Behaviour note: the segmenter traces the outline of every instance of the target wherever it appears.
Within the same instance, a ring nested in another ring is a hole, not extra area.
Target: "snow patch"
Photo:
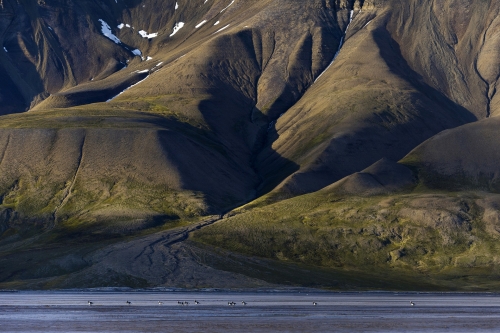
[[[154,66],[157,67],[158,67],[162,65],[163,63],[164,62],[159,62],[159,63]]]
[[[135,71],[135,73],[148,73],[149,71],[149,69],[145,69],[145,70],[138,71],[140,70]]]
[[[124,93],[126,91],[137,85],[146,80],[149,76],[149,75],[144,78],[144,79],[139,81],[136,83],[125,89],[121,92],[115,96],[107,100],[106,102],[109,102],[116,98],[120,95]],[[147,73],[150,70],[146,70]],[[145,72],[143,71],[141,72],[137,72],[140,73]]]
[[[125,24],[126,27],[130,28],[131,27],[130,24]]]
[[[220,13],[224,12],[224,11],[232,5],[235,1],[236,0],[232,0],[232,2],[227,6],[223,9],[222,9]]]
[[[153,58],[149,56],[147,56],[146,61],[152,60]]]
[[[206,20],[204,20],[197,25],[194,27],[197,29],[203,25],[208,21]]]
[[[52,27],[48,26],[48,29],[52,31],[53,31]]]
[[[220,22],[221,21],[216,21],[218,22],[215,22],[214,26],[218,25]]]
[[[346,28],[345,33],[346,34],[348,30],[351,23],[352,23],[354,12],[352,9],[350,12],[350,17],[349,22]]]
[[[229,24],[220,29],[215,32],[216,33],[217,33],[224,30],[225,29],[231,25]]]
[[[138,49],[133,50],[131,51],[134,55],[141,56],[142,54],[142,52]]]
[[[122,23],[117,26],[118,29],[122,29],[125,25],[126,24]]]
[[[117,44],[119,44],[121,43],[120,39],[113,34],[110,27],[104,20],[100,19],[99,20],[101,23],[101,31],[103,35],[109,39]]]
[[[366,23],[363,27],[364,28],[369,25],[372,21],[371,19],[370,21]]]
[[[176,2],[175,6],[175,10],[177,10],[179,7],[178,3]]]
[[[334,63],[340,52],[342,47],[343,47],[345,37],[346,37],[350,24],[352,23],[354,11],[352,9],[350,12],[350,17],[349,22],[344,32],[344,34],[341,38],[338,49],[331,62],[325,70],[318,76],[314,82],[315,83],[331,66]]]
[[[173,31],[171,35],[170,33],[170,37],[174,36],[184,25],[184,22],[180,22],[176,23],[173,29]]]
[[[4,51],[7,52],[9,51],[5,48],[7,47],[3,47]]]
[[[154,38],[158,36],[158,33],[157,32],[155,33],[148,34],[146,31],[142,30],[141,29],[138,33],[144,38]]]

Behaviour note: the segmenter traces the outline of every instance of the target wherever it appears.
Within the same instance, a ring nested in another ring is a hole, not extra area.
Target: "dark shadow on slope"
[[[169,157],[181,171],[184,188],[203,193],[207,201],[219,211],[234,207],[255,199],[257,189],[263,182],[262,176],[255,166],[255,158],[262,148],[269,134],[273,132],[275,126],[269,126],[272,120],[256,107],[257,95],[257,86],[263,70],[258,40],[261,36],[257,35],[251,30],[245,30],[233,35],[221,36],[214,46],[214,58],[207,62],[199,77],[205,87],[194,93],[211,96],[200,101],[198,108],[209,127],[205,137],[211,137],[205,142],[186,142],[187,146],[197,144],[189,153],[170,153]],[[165,133],[165,149],[169,150],[177,144],[174,133]],[[292,163],[276,154],[272,157],[286,164]],[[299,168],[294,165],[291,169],[295,170]]]
[[[257,190],[256,197],[262,196],[271,191],[289,176],[301,169],[299,165],[292,161],[283,157],[272,148],[272,142],[277,139],[279,135],[276,129],[276,121],[273,121],[268,127],[264,129],[264,132],[261,138],[261,144],[258,151],[256,151],[254,160],[255,168],[261,177],[262,181]],[[259,154],[264,151],[266,151],[266,160],[271,162],[267,165],[261,160],[259,160]]]
[[[201,102],[199,108],[212,130],[211,134],[218,149],[214,149],[205,143],[205,149],[210,149],[210,154],[214,159],[212,163],[220,164],[210,172],[210,179],[207,180],[205,175],[192,174],[185,178],[186,188],[206,193],[208,202],[219,202],[217,210],[221,211],[241,205],[254,199],[263,193],[260,189],[264,181],[268,182],[255,166],[255,158],[262,148],[267,136],[276,131],[268,122],[268,117],[248,102],[238,98],[237,92],[227,87],[212,94],[213,98]],[[274,175],[274,178],[280,178],[272,183],[278,183],[292,172],[298,169],[297,165],[274,152],[273,158],[289,166],[286,175]],[[213,186],[222,190],[223,197],[219,197],[221,192],[211,190]],[[189,160],[188,156],[178,156],[185,160]],[[213,168],[213,165],[207,164],[204,168]],[[188,170],[180,168],[190,174]]]
[[[269,191],[291,174],[300,168],[297,164],[283,157],[273,150],[269,153],[271,159],[282,166],[278,172],[269,173],[258,166],[257,157],[266,146],[270,138],[277,136],[275,125],[277,118],[297,102],[314,80],[313,65],[313,37],[336,47],[322,47],[323,58],[315,60],[315,67],[327,67],[338,45],[329,42],[338,42],[334,33],[324,33],[329,28],[319,29],[315,36],[307,32],[298,43],[288,63],[286,83],[268,87],[276,91],[266,93],[276,97],[267,110],[261,110],[256,107],[258,85],[267,85],[262,81],[265,70],[272,71],[277,70],[266,66],[271,59],[264,59],[262,48],[265,41],[258,31],[246,30],[240,32],[234,36],[221,38],[220,42],[226,45],[238,46],[241,54],[238,60],[246,61],[246,66],[242,66],[240,76],[249,77],[252,81],[250,87],[235,85],[233,76],[236,66],[228,62],[219,64],[218,72],[213,75],[207,73],[215,88],[210,89],[209,93],[212,97],[201,102],[199,108],[208,124],[221,139],[232,154],[239,155],[235,158],[240,163],[249,164],[259,179],[254,197],[259,196]],[[238,146],[238,141],[244,144]],[[327,39],[324,35],[332,37]]]
[[[6,26],[5,31],[2,31],[2,44],[0,47],[0,52],[4,53],[2,61],[6,76],[0,76],[3,82],[7,76],[13,85],[9,90],[16,89],[22,97],[22,104],[29,104],[36,95],[44,91],[44,85],[36,66],[36,62],[41,55],[37,42],[33,38],[34,32],[30,16],[18,2],[16,5],[11,4],[9,9],[11,12],[11,17],[4,16],[0,18]],[[7,24],[4,23],[6,19],[10,22]],[[18,98],[15,95],[9,98]],[[25,108],[16,112],[27,110]],[[3,4],[7,7],[8,4]],[[1,113],[6,114],[6,112]]]
[[[15,83],[11,80],[6,72],[3,67],[0,67],[0,77],[2,78],[0,81],[0,115],[6,115],[8,114],[24,112],[30,106],[25,101],[21,93]]]

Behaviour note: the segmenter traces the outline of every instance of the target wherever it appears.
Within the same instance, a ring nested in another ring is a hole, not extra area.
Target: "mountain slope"
[[[383,157],[398,160],[419,143],[445,129],[490,116],[495,113],[495,86],[498,79],[499,60],[492,53],[498,40],[494,34],[499,6],[496,2],[445,2],[439,5],[429,0],[423,3],[395,1],[369,11],[353,12],[353,19],[346,33],[346,42],[332,66],[276,124],[277,134],[273,137],[268,150],[259,156],[270,174],[275,174],[284,166],[266,154],[275,153],[299,165],[300,169],[280,185],[278,192],[287,196],[315,191],[354,172],[362,170]],[[486,85],[483,75],[489,77]],[[467,11],[461,12],[466,3]]]
[[[120,253],[126,256],[149,247],[165,254],[154,260],[188,260],[187,271],[196,265],[231,271],[242,264],[258,268],[245,283],[260,285],[276,282],[277,275],[292,283],[307,284],[316,278],[327,282],[332,274],[356,274],[389,268],[395,273],[377,285],[368,278],[359,281],[361,286],[387,286],[398,273],[406,277],[402,289],[412,285],[414,269],[432,275],[421,288],[466,288],[463,282],[444,283],[448,269],[464,269],[493,249],[497,185],[496,122],[498,101],[500,6],[496,1],[436,0],[415,1],[377,0],[207,0],[186,1],[128,0],[85,1],[59,0],[4,0],[0,2],[0,102],[0,257],[8,261],[1,279],[5,285],[46,287],[57,281],[68,287],[90,282],[85,274],[95,274],[103,285],[202,285],[201,281],[185,284],[185,270],[174,279],[160,272],[157,278],[139,257],[131,270],[124,261],[114,260]],[[224,213],[249,202],[235,215],[201,230],[185,226],[204,220],[207,215]],[[183,227],[187,228],[174,252],[153,245]],[[19,259],[27,257],[57,268],[42,272],[30,269]],[[496,260],[478,260],[478,271],[496,272]],[[291,272],[314,269],[314,279],[301,274],[297,281]],[[478,273],[478,280],[485,289],[489,282]],[[44,259],[44,255],[60,259],[56,265]],[[128,248],[125,240],[139,245]],[[449,252],[439,249],[451,243]],[[191,232],[196,242],[186,240]],[[467,260],[455,266],[459,257]]]
[[[335,50],[323,40],[337,23],[334,6],[326,11],[314,4],[297,16],[296,29],[290,29],[283,18],[280,26],[276,20],[282,11],[296,12],[300,2],[266,3],[244,2],[232,5],[220,2],[184,6],[171,4],[171,16],[151,17],[165,25],[147,28],[158,32],[158,36],[149,38],[148,42],[138,34],[129,36],[134,26],[144,26],[147,16],[135,12],[149,7],[158,8],[155,3],[143,2],[142,7],[122,9],[121,17],[115,17],[115,22],[126,22],[116,35],[123,42],[117,44],[105,39],[103,43],[115,49],[126,50],[132,44],[141,47],[144,57],[151,55],[153,59],[144,58],[142,62],[130,52],[128,67],[106,77],[104,73],[96,74],[91,80],[53,94],[28,113],[8,118],[2,127],[57,128],[78,127],[71,136],[80,136],[82,127],[88,132],[92,127],[118,128],[134,143],[135,132],[122,127],[143,128],[145,123],[155,123],[160,129],[175,129],[173,133],[183,132],[177,144],[164,139],[169,162],[154,170],[171,173],[174,179],[184,179],[175,184],[165,185],[166,191],[190,191],[201,194],[202,201],[199,205],[209,205],[202,212],[225,209],[252,198],[259,181],[259,173],[252,167],[255,151],[260,149],[269,121],[290,106],[327,64]],[[55,190],[37,208],[39,213],[46,214],[56,207],[68,205],[72,202],[55,195],[74,182],[91,183],[100,177],[94,172],[76,172],[74,167],[64,178],[47,180]],[[12,192],[15,182],[34,183],[40,173],[49,173],[55,164],[38,165],[38,160],[51,158],[45,155],[19,163],[17,159],[8,168],[38,168],[36,172],[20,174],[6,181],[5,191]],[[110,166],[116,163],[107,151],[120,151],[120,147],[109,129],[110,140],[102,136],[102,144],[85,148],[96,152],[92,158],[95,163]],[[114,180],[100,181],[98,188],[107,188],[103,197],[97,193],[89,194],[92,200],[104,201],[110,198],[109,187],[131,176],[120,173]],[[64,156],[67,152],[80,149],[80,142],[76,139],[74,148],[52,150],[59,160],[72,160],[73,156]],[[174,21],[190,19],[175,35],[167,34]],[[297,50],[314,55],[314,61],[308,62],[300,57],[292,59]],[[231,14],[238,19],[229,20],[225,30],[217,33],[225,17]],[[155,174],[153,170],[143,170],[137,166],[137,173],[132,172],[132,177],[137,178],[143,173]],[[154,159],[165,154],[151,152],[141,158],[147,160]],[[95,16],[100,11],[88,9],[92,3],[85,3],[79,10],[88,10]],[[26,194],[25,200],[30,201],[38,190],[36,184],[30,195]],[[133,110],[152,113],[156,116],[137,115]],[[298,39],[298,45],[288,44],[286,38]],[[211,21],[197,28],[191,22]],[[260,111],[259,104],[271,105],[268,110]],[[17,140],[6,128],[4,136]],[[79,109],[60,109],[82,104]],[[268,26],[269,20],[274,20],[277,26]],[[32,118],[49,122],[42,125]],[[109,100],[113,100],[102,104],[87,104]],[[123,89],[133,86],[114,99]],[[147,187],[157,183],[153,181],[143,185]],[[83,119],[90,112],[92,120]],[[45,145],[39,151],[51,149]],[[36,209],[24,213],[36,214]],[[91,65],[85,69],[96,70]],[[20,155],[30,154],[21,150]],[[38,183],[45,189],[47,184]],[[129,156],[133,161],[138,156]],[[98,60],[102,56],[93,54]]]

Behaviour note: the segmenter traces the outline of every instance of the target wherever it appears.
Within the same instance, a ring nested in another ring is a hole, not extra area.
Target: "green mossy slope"
[[[336,194],[322,191],[286,200],[260,208],[241,209],[228,219],[195,233],[195,241],[246,255],[272,259],[284,263],[313,267],[317,270],[330,271],[332,280],[339,274],[350,272],[367,283],[372,279],[372,289],[382,280],[390,290],[390,281],[396,281],[400,278],[415,283],[414,288],[407,286],[402,289],[420,289],[420,284],[428,284],[427,288],[438,290],[498,290],[500,286],[496,281],[500,273],[498,214],[496,210],[500,202],[498,195],[483,193],[450,193],[434,194],[417,193],[394,196],[354,197],[340,197]],[[313,273],[308,283],[315,283]],[[394,289],[400,289],[395,282]]]

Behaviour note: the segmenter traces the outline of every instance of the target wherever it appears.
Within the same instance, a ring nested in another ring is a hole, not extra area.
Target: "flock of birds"
[[[189,302],[185,301],[178,301],[177,304],[180,305],[189,305]],[[195,299],[194,304],[196,304],[196,305],[200,304],[200,302],[196,300]],[[164,304],[162,303],[164,302],[159,302],[160,305]]]
[[[177,304],[179,305],[186,306],[190,304],[188,301],[178,301]],[[233,306],[237,304],[234,302],[228,302],[228,305]],[[89,307],[90,306],[94,305],[94,302],[93,302],[89,300],[88,303]],[[127,305],[131,305],[132,303],[132,302],[128,300],[125,302]],[[194,300],[194,304],[196,305],[200,304],[200,302],[196,300]],[[162,301],[158,301],[158,305],[162,305],[165,303]],[[247,305],[247,302],[243,301],[242,300],[242,305]]]
[[[188,301],[178,301],[177,304],[179,305],[186,306],[190,304]],[[230,301],[232,302],[228,302],[229,307],[230,306],[234,306],[238,303]],[[90,306],[94,305],[94,302],[90,301],[88,301],[88,305]],[[196,305],[200,304],[200,302],[196,300],[194,300],[194,304]],[[247,302],[243,301],[241,301],[241,303],[243,306],[247,305]],[[127,300],[126,303],[127,305],[131,305],[132,303],[132,302]],[[158,305],[162,305],[165,304],[161,301],[158,301]],[[316,306],[317,304],[317,302],[313,302],[312,304]]]
[[[190,304],[188,301],[178,301],[177,304],[179,305],[186,306]],[[230,306],[234,306],[238,303],[230,301],[232,302],[228,302],[229,307]],[[90,301],[88,301],[88,305],[90,306],[94,305],[94,302]],[[241,301],[241,303],[243,306],[247,305],[247,302],[243,301]],[[126,303],[127,305],[131,305],[132,303],[132,302],[127,300]],[[194,304],[198,305],[200,302],[196,300],[194,300]],[[162,305],[164,304],[162,301],[158,301],[158,305]],[[316,302],[311,303],[315,306],[319,303]],[[413,302],[412,305],[414,305]]]
[[[189,302],[185,301],[178,301],[177,304],[179,305],[186,306],[190,304]],[[235,306],[237,303],[230,301],[232,302],[228,302],[228,305],[231,306]],[[88,305],[91,306],[94,304],[92,301],[88,301]],[[244,306],[247,305],[247,302],[243,301],[240,303]],[[410,301],[410,306],[415,306],[415,303],[412,301]],[[130,300],[129,302],[127,299],[126,303],[127,305],[131,305],[132,304]],[[198,305],[200,302],[196,300],[194,300],[194,304]],[[161,301],[158,301],[158,305],[162,305],[165,304]],[[313,307],[319,304],[316,302],[312,302]]]

